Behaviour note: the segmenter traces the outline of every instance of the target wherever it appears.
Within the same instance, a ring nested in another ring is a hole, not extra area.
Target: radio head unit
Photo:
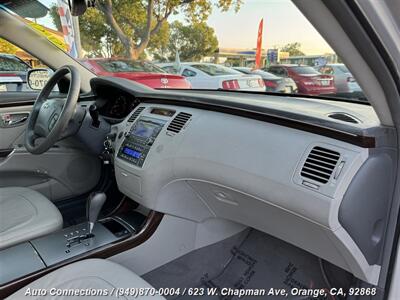
[[[166,122],[166,121],[158,119],[146,117],[142,117],[137,120],[132,126],[128,134],[121,145],[118,152],[117,157],[129,162],[139,167],[142,167],[149,151],[154,142],[158,135],[161,131]]]

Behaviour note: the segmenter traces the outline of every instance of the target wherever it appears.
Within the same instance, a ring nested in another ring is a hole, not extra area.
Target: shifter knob
[[[95,104],[91,104],[89,108],[89,113],[92,119],[92,126],[98,128],[100,124],[99,117],[99,112],[96,105]]]
[[[94,192],[89,195],[87,202],[86,210],[87,208],[87,217],[89,225],[89,234],[91,234],[95,223],[97,220],[102,207],[105,202],[107,197],[106,197],[105,193],[99,192]]]

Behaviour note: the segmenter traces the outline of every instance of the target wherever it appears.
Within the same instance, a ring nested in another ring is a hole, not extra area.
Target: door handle
[[[24,123],[28,118],[27,116],[23,117],[19,118],[21,119],[11,120],[9,121],[7,125],[11,126],[15,126],[15,125]]]
[[[0,158],[4,158],[10,155],[14,150],[13,148],[8,148],[10,149],[0,149]]]
[[[29,113],[3,113],[5,114],[1,114],[0,121],[0,127],[3,128],[7,128],[19,126],[24,124],[27,120],[29,116]]]

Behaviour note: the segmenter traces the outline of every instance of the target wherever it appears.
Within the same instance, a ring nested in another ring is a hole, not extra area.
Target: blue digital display
[[[141,152],[139,152],[128,147],[124,147],[123,152],[123,153],[135,158],[138,159],[141,157]]]

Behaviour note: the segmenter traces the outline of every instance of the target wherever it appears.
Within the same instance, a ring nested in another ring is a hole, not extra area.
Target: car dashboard
[[[116,179],[120,191],[146,208],[199,222],[212,218],[226,219],[258,229],[304,249],[352,273],[357,277],[375,285],[379,278],[383,237],[385,233],[394,177],[393,162],[395,158],[394,135],[391,129],[381,126],[371,107],[365,105],[309,99],[219,92],[173,91],[160,91],[148,90],[129,82],[98,78],[92,81],[93,89],[103,110],[102,114],[108,119],[118,101],[119,93],[109,93],[107,99],[99,92],[108,87],[130,96],[130,102],[124,106],[133,108],[126,116],[120,115],[119,121],[111,126],[115,135],[113,160]],[[370,173],[377,174],[371,179]]]

